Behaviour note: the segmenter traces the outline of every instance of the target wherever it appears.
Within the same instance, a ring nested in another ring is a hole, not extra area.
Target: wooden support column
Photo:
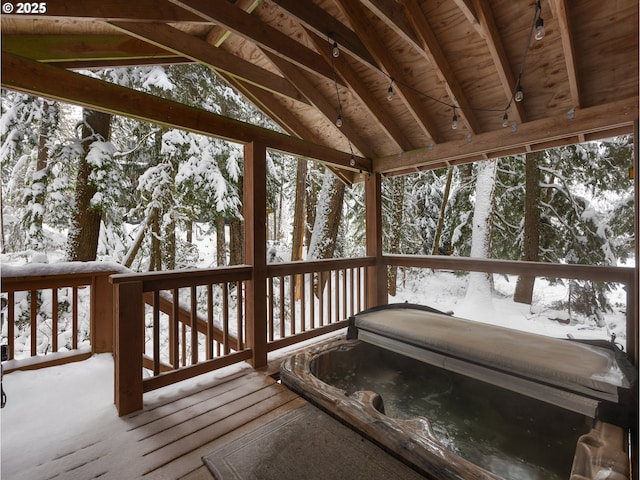
[[[369,308],[379,305],[383,305],[388,303],[388,292],[387,269],[383,259],[382,238],[382,197],[381,192],[382,178],[379,172],[367,175],[365,182],[366,220],[366,252],[367,256],[375,257],[375,265],[368,268],[367,274],[366,297],[366,307]]]
[[[142,368],[143,346],[143,323],[142,282],[123,282],[114,285],[115,297],[115,313],[114,317],[115,327],[114,374],[115,404],[120,416],[142,409],[143,405],[143,387]]]
[[[93,353],[104,353],[113,352],[114,322],[114,305],[113,288],[109,281],[109,273],[99,275],[94,275],[91,288],[91,342]]]
[[[266,206],[266,149],[265,145],[254,142],[246,145],[244,149],[243,211],[245,228],[244,241],[244,253],[245,263],[252,266],[252,278],[246,284],[246,326],[247,344],[252,350],[252,356],[250,362],[255,369],[267,365],[267,256],[266,247],[267,239]]]

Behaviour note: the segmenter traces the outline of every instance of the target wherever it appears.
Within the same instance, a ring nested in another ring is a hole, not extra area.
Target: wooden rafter
[[[217,47],[221,46],[231,33],[228,29],[218,25],[215,25],[207,35],[206,41],[211,44]],[[260,3],[261,0],[236,0],[235,5],[248,13],[250,13],[254,11]]]
[[[204,18],[225,28],[237,35],[254,43],[263,49],[286,59],[301,68],[313,74],[322,76],[333,81],[333,73],[330,67],[319,54],[294,41],[285,34],[263,22],[258,18],[244,11],[240,8],[226,1],[212,3],[206,0],[170,0],[174,3],[199,15]]]
[[[271,52],[265,52],[270,59],[291,82],[308,101],[313,105],[333,124],[336,120],[338,115],[337,100],[332,104],[314,85],[313,86],[300,70],[288,61],[270,53]],[[376,156],[364,140],[360,136],[352,124],[345,118],[343,124],[340,129],[353,145],[358,150],[366,156],[370,158]]]
[[[378,65],[356,33],[330,15],[323,9],[311,2],[307,2],[298,0],[271,0],[276,4],[303,25],[321,38],[328,40],[332,36],[339,44],[339,48],[343,51],[349,52],[351,56],[378,70]]]
[[[403,9],[398,9],[395,0],[391,3],[387,0],[363,0],[366,5],[393,30],[429,61],[443,84],[452,104],[464,106],[470,105],[467,98],[440,46],[435,35],[422,10],[415,1],[401,1]],[[462,121],[466,123],[470,133],[476,134],[481,130],[480,125],[473,111],[461,108],[458,112]]]
[[[61,20],[75,20],[82,19],[87,20],[110,21],[165,22],[211,23],[199,16],[165,0],[110,0],[106,2],[99,0],[83,0],[82,2],[76,1],[58,1],[46,2],[46,18],[55,18]],[[35,9],[30,13],[22,13],[2,14],[3,18],[13,18],[20,19],[31,18],[40,19],[44,16]]]
[[[222,73],[222,77],[232,86],[242,93],[258,108],[273,119],[284,131],[293,136],[304,139],[322,145],[324,140],[319,137],[305,125],[284,106],[266,91],[249,84],[244,83],[235,78]],[[327,163],[327,168],[331,169],[336,176],[347,185],[351,185],[354,181],[354,172],[344,170],[335,168]]]
[[[265,70],[209,44],[205,41],[181,31],[169,25],[159,24],[127,22],[112,22],[113,26],[134,36],[193,60],[209,66],[217,71],[226,73],[279,95],[302,102],[307,103],[303,96],[284,78]]]
[[[485,32],[480,25],[478,19],[475,9],[473,5],[472,0],[453,0],[454,2],[462,12],[465,16],[469,22],[480,35],[484,37]]]
[[[638,106],[637,97],[628,99],[584,109],[576,109],[572,120],[566,115],[550,117],[525,123],[509,136],[505,137],[500,130],[478,134],[474,137],[472,142],[461,140],[444,143],[430,148],[425,148],[409,152],[404,152],[402,156],[390,156],[374,160],[374,171],[386,174],[405,172],[409,169],[441,167],[450,164],[466,163],[486,158],[493,158],[542,149],[569,143],[576,143],[580,134],[591,139],[606,138],[611,136],[632,133],[634,122],[638,115]]]
[[[402,69],[385,46],[372,30],[366,19],[366,14],[362,6],[349,0],[335,0],[349,19],[355,30],[383,70],[392,78],[403,78]],[[431,114],[424,106],[416,91],[403,84],[396,83],[395,91],[404,102],[420,128],[435,143],[439,143],[441,138]]]
[[[180,57],[174,53],[129,36],[116,34],[106,35],[96,35],[89,37],[85,35],[2,35],[2,50],[20,56],[38,61],[56,63],[81,62],[88,66],[100,66],[107,62],[120,61],[151,61],[157,59],[167,63],[178,61]],[[83,48],[78,48],[79,43]]]
[[[393,121],[388,113],[384,109],[378,99],[373,96],[371,89],[365,86],[344,56],[340,56],[333,59],[334,65],[336,72],[350,87],[352,93],[360,99],[371,115],[372,119],[380,128],[396,145],[400,150],[412,150],[410,141],[397,123]],[[316,46],[318,50],[328,56],[329,55],[325,40],[316,35],[314,32],[308,31],[309,36]]]
[[[550,0],[555,8],[555,16],[558,22],[564,55],[572,101],[575,108],[581,107],[580,94],[580,88],[577,71],[575,50],[572,36],[569,10],[569,6],[567,0]]]
[[[41,96],[119,115],[217,137],[240,143],[262,142],[271,149],[316,160],[353,171],[371,171],[370,160],[282,134],[199,109],[65,70],[57,67],[28,60],[5,53],[2,57],[2,72],[1,85],[6,88]],[[355,158],[355,165],[351,164]]]
[[[506,102],[510,100],[516,87],[516,78],[512,71],[501,39],[489,3],[482,0],[473,0],[474,8],[478,17],[479,24],[484,32],[484,37],[491,55],[505,94]],[[518,123],[523,123],[527,121],[526,114],[522,102],[512,102],[512,107],[515,107],[514,118]]]

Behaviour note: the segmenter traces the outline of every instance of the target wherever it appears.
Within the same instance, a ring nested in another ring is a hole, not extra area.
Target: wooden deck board
[[[249,369],[226,378],[204,377],[194,385],[152,392],[146,396],[144,410],[119,419],[114,407],[96,409],[95,417],[89,416],[84,427],[70,439],[60,435],[60,441],[48,442],[49,447],[38,446],[36,454],[21,454],[22,450],[3,449],[2,470],[13,479],[37,480],[54,479],[77,480],[96,479],[166,479],[211,480],[211,476],[202,462],[202,456],[210,453],[218,447],[302,405],[305,401],[264,373]],[[37,431],[33,433],[34,445],[43,437],[54,438],[62,432]]]

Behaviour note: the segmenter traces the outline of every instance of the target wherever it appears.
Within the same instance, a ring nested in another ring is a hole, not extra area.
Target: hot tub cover
[[[603,348],[603,346],[549,337],[458,318],[419,305],[400,304],[371,309],[351,318],[352,329],[350,336],[356,330],[359,339],[389,347],[390,343],[409,345],[430,352],[437,352],[441,358],[453,358],[545,384],[618,403],[620,391],[628,391],[635,380],[632,369],[621,363],[621,353],[617,347]]]

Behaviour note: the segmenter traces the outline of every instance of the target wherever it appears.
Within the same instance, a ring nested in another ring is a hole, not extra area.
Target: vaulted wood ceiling
[[[631,132],[638,115],[638,0],[540,0],[538,11],[535,0],[212,0],[85,0],[81,2],[47,1],[45,13],[6,13],[2,14],[3,86],[27,90],[11,75],[15,59],[35,74],[66,82],[66,76],[55,77],[52,70],[163,63],[197,62],[209,66],[280,125],[290,135],[346,154],[335,162],[338,167],[379,171],[388,175],[484,159]],[[546,34],[541,41],[530,39],[536,11],[543,20]],[[525,96],[521,103],[512,100],[519,81]],[[335,125],[338,115],[344,120],[341,129]],[[57,69],[39,68],[42,63],[54,65]],[[350,162],[351,151],[357,159],[356,168]],[[459,127],[451,128],[454,113]],[[339,55],[332,56],[335,41]],[[502,124],[506,112],[509,126]],[[390,86],[394,97],[387,99]]]

